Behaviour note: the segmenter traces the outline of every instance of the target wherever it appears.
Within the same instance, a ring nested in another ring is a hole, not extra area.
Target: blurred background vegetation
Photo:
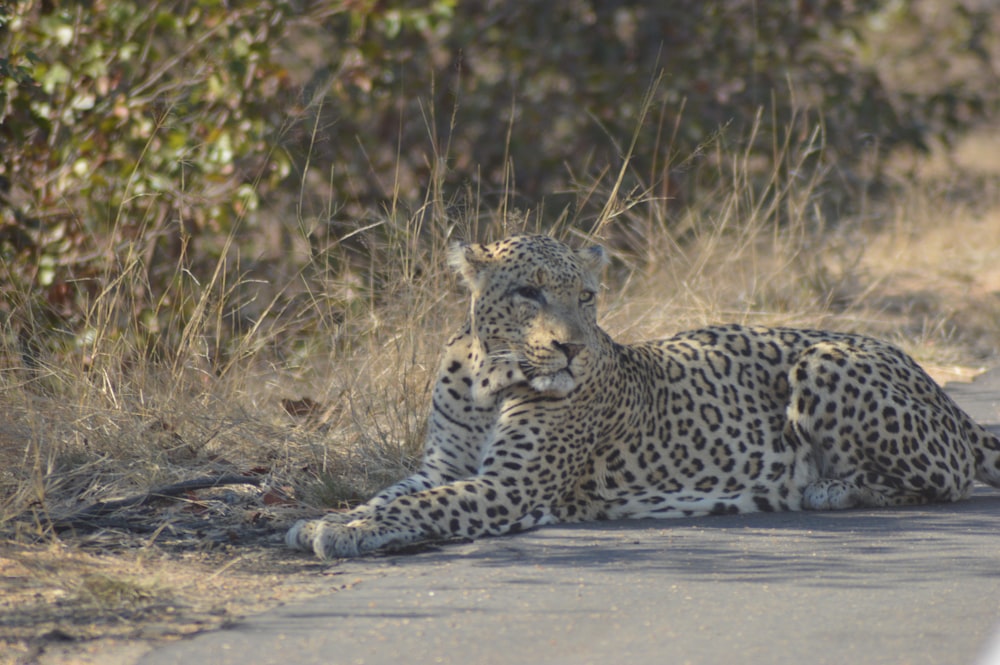
[[[543,229],[556,224],[591,232],[611,199],[643,202],[649,213],[602,226],[601,236],[622,251],[638,251],[654,226],[684,241],[687,205],[710,196],[737,156],[748,180],[748,196],[773,197],[774,173],[792,164],[803,170],[784,177],[822,177],[809,193],[816,223],[830,223],[890,185],[882,168],[887,153],[946,144],[997,110],[1000,18],[989,0],[679,0],[663,3],[616,0],[436,1],[420,2],[272,0],[0,0],[0,320],[19,341],[23,363],[36,363],[41,348],[78,345],[93,333],[95,303],[115,291],[114,312],[153,354],[169,356],[205,303],[205,291],[224,305],[218,327],[238,332],[256,324],[267,308],[288,307],[270,295],[317,273],[339,276],[338,308],[383,292],[417,268],[392,266],[383,248],[430,232],[475,237],[480,215],[522,215]],[[274,289],[249,289],[256,278]]]

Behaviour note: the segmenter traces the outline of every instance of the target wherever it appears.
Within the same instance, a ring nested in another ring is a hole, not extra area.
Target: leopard
[[[430,543],[511,534],[554,523],[786,511],[895,507],[967,499],[976,480],[1000,488],[1000,439],[967,415],[911,357],[893,345],[863,334],[725,323],[677,334],[667,339],[620,345],[597,324],[597,299],[608,254],[599,244],[576,249],[548,235],[520,235],[490,243],[457,243],[449,250],[448,263],[471,293],[468,317],[445,347],[431,395],[422,463],[414,473],[352,509],[296,522],[285,535],[286,545],[329,559],[403,550]]]

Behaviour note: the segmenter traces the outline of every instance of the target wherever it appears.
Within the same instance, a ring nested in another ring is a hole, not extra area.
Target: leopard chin
[[[529,383],[534,390],[540,393],[564,396],[574,389],[576,385],[576,380],[572,373],[567,369],[563,369],[552,374],[538,375],[531,378]]]

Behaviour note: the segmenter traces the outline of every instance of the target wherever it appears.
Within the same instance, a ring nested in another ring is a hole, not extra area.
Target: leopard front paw
[[[303,519],[296,522],[288,531],[285,536],[285,544],[290,548],[301,551],[308,551],[312,550],[312,545],[319,520],[305,520]]]
[[[803,489],[802,506],[804,510],[840,510],[852,508],[859,505],[859,489],[839,479],[820,479],[810,484]]]
[[[319,530],[325,525],[344,525],[369,516],[370,510],[365,506],[360,506],[351,510],[326,513],[318,519],[300,520],[293,525],[286,534],[285,543],[290,548],[303,551],[313,551],[313,543]]]
[[[312,551],[321,559],[327,560],[333,558],[357,556],[367,549],[362,546],[363,528],[357,524],[351,526],[325,518],[310,520],[300,520],[290,528],[285,537],[286,546],[301,551]]]
[[[362,546],[364,528],[358,525],[349,526],[345,524],[326,522],[320,522],[312,531],[311,549],[319,559],[326,560],[344,557],[353,557],[358,556],[367,549]]]

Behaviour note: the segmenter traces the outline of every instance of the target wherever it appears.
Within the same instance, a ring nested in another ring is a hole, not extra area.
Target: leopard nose
[[[576,343],[565,343],[554,341],[552,346],[564,353],[568,362],[574,360],[572,359],[580,353],[585,347],[585,345]]]

